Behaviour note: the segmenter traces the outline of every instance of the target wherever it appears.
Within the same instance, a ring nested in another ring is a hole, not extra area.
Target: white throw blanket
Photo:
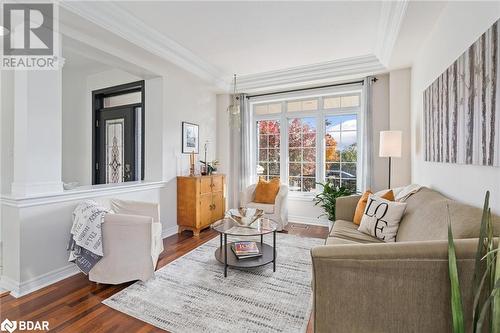
[[[395,201],[400,202],[404,202],[412,195],[418,192],[422,187],[421,185],[415,184],[410,184],[410,185],[403,187],[394,189]]]
[[[105,214],[111,211],[101,206],[96,202],[92,200],[85,200],[76,207],[73,213],[73,224],[71,230],[71,238],[69,248],[70,252],[69,261],[74,261],[81,270],[87,274],[90,270],[100,259],[103,255],[101,225],[103,222]]]

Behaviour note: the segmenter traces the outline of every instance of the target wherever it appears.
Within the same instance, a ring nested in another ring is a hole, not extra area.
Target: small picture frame
[[[199,125],[186,122],[182,122],[182,153],[189,154],[193,152],[197,155],[199,152]]]

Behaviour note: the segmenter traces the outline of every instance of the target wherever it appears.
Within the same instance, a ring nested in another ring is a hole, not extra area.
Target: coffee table
[[[215,252],[215,256],[218,261],[224,264],[224,277],[227,277],[227,271],[228,267],[245,268],[259,267],[273,262],[273,272],[276,272],[276,230],[278,226],[276,222],[268,218],[260,218],[249,226],[243,226],[237,222],[230,218],[224,218],[212,224],[211,228],[220,233],[220,246]],[[262,254],[262,256],[252,258],[238,259],[231,249],[231,243],[227,242],[227,235],[241,237],[260,236],[260,242],[257,242],[257,246]],[[264,235],[273,233],[273,246],[264,243]]]

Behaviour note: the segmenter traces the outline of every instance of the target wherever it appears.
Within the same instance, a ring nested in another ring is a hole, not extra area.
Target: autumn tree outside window
[[[279,177],[289,183],[291,193],[304,194],[316,191],[316,182],[330,181],[337,186],[344,186],[356,192],[360,187],[361,167],[359,144],[361,140],[360,129],[361,90],[354,91],[299,97],[289,96],[280,100],[261,100],[250,103],[253,113],[256,136],[256,174],[267,179]]]

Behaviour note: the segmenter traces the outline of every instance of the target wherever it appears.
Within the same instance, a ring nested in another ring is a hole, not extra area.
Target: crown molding
[[[205,80],[220,88],[227,89],[229,84],[223,79],[224,75],[221,71],[178,43],[162,34],[149,26],[127,11],[112,2],[94,2],[88,3],[81,1],[76,2],[72,1],[61,1],[60,6],[69,11],[111,32],[151,53],[156,55]]]
[[[274,87],[329,79],[337,77],[368,73],[379,71],[385,68],[374,54],[342,59],[314,64],[267,72],[256,74],[238,76],[238,91],[246,91],[256,89],[262,89]]]
[[[382,1],[381,16],[380,14],[376,48],[375,49],[375,54],[384,66],[388,67],[399,32],[403,21],[407,11],[408,4],[408,0],[402,0],[400,1]]]

